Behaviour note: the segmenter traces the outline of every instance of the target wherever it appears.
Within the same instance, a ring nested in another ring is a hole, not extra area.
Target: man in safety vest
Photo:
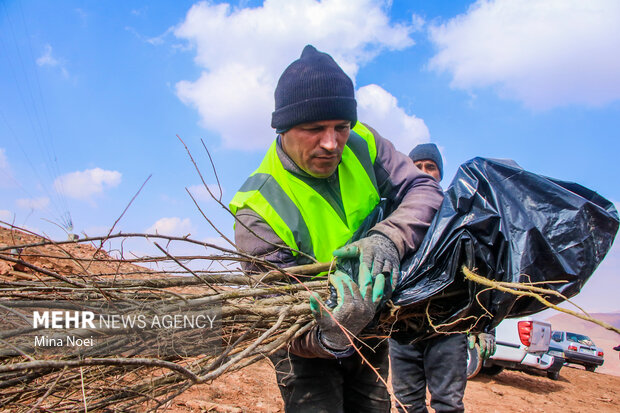
[[[329,313],[317,297],[310,298],[310,306],[317,323],[307,332],[271,357],[287,412],[390,412],[390,398],[386,388],[368,363],[364,363],[342,327],[355,336],[372,320],[385,285],[397,277],[401,259],[417,249],[444,197],[436,181],[418,170],[405,155],[395,150],[394,146],[371,128],[358,122],[353,83],[332,58],[309,45],[304,48],[300,58],[287,67],[281,76],[275,91],[275,110],[272,115],[272,125],[278,134],[257,170],[249,177],[229,204],[236,217],[235,234],[236,245],[240,250],[284,267],[312,262],[310,257],[320,262],[330,261],[334,257],[361,258],[357,284],[341,271],[330,276],[330,282],[338,291],[338,305]],[[384,197],[398,207],[386,218],[374,226],[365,238],[342,248],[362,222]],[[388,346],[386,340],[370,339],[357,348],[385,380],[388,374]],[[252,264],[244,264],[245,269],[255,269]]]
[[[392,385],[395,396],[406,409],[402,409],[401,404],[397,405],[398,412],[419,413],[427,413],[426,400],[426,392],[427,386],[431,396],[430,404],[435,412],[464,412],[463,399],[467,381],[467,345],[473,348],[477,339],[479,344],[481,358],[489,358],[495,351],[495,340],[493,335],[487,333],[471,334],[468,339],[467,335],[462,333],[441,335],[409,344],[402,344],[390,338],[390,356],[392,372]],[[410,152],[409,156],[417,168],[440,182],[443,176],[443,162],[442,157],[436,145],[432,143],[419,144]]]

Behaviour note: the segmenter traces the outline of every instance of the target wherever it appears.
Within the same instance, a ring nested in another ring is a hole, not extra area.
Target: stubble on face
[[[342,120],[328,120],[305,123],[296,126],[282,134],[282,148],[293,161],[303,170],[310,175],[317,178],[327,178],[335,172],[341,160],[343,151],[350,133],[350,121]]]

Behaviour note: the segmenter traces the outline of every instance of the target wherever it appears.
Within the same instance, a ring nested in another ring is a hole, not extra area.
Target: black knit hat
[[[317,51],[315,47],[308,45],[303,50],[300,58],[289,65],[282,74],[275,90],[275,110],[272,114],[271,126],[280,134],[298,124],[314,121],[343,119],[352,121],[352,126],[357,121],[356,104],[353,84],[351,80],[330,55]]]
[[[424,144],[420,144],[413,148],[413,149],[409,154],[409,156],[414,162],[422,160],[430,160],[434,162],[437,166],[440,174],[440,179],[444,178],[443,177],[443,164],[442,157],[436,145],[432,143],[428,143]]]

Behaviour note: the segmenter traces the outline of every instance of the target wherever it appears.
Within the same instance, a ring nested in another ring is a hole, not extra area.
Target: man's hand
[[[327,311],[326,307],[315,292],[310,298],[310,307],[313,315],[320,327],[320,336],[324,345],[330,349],[338,351],[342,351],[350,346],[350,340],[344,332],[343,328],[353,335],[357,335],[374,317],[377,306],[382,298],[385,281],[383,274],[379,274],[374,280],[368,267],[361,265],[358,280],[359,286],[345,273],[337,271],[330,276],[330,282],[336,289],[338,297],[337,305],[331,313]]]
[[[488,359],[495,353],[496,349],[496,343],[494,334],[484,333],[479,333],[475,334],[471,333],[468,337],[468,344],[470,349],[474,348],[476,341],[478,342],[480,350],[480,356],[484,359]]]
[[[376,233],[340,248],[332,253],[336,258],[351,258],[360,257],[360,267],[365,266],[370,269],[373,278],[381,273],[389,277],[393,287],[399,276],[400,258],[397,248],[391,240],[382,234]]]

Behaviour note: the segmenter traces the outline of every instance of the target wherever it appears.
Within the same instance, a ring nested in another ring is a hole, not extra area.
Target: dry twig
[[[568,309],[562,308],[548,301],[542,295],[554,295],[559,297],[574,305],[576,305],[559,293],[552,290],[521,283],[516,283],[500,282],[488,279],[477,274],[463,265],[462,270],[467,279],[494,289],[519,296],[526,296],[533,297],[547,307],[599,325],[607,329],[620,334],[620,329],[600,320],[594,318],[590,316],[581,309],[584,313],[579,313]]]

